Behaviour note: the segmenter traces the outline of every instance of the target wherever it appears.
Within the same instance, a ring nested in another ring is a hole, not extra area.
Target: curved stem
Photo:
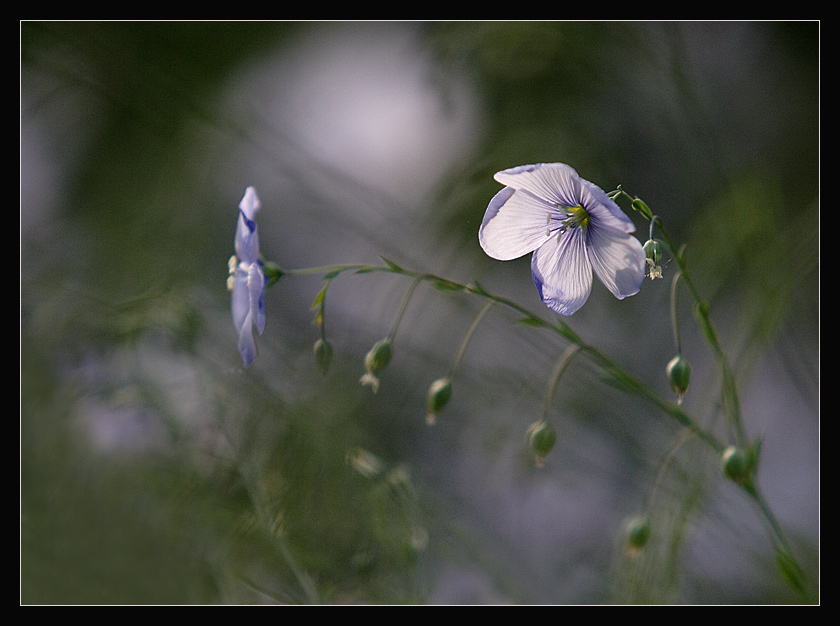
[[[660,462],[656,472],[654,481],[646,497],[648,509],[651,503],[653,501],[665,474],[666,471],[679,450],[688,439],[690,434],[688,431],[683,431],[680,435],[677,440],[665,456]]]
[[[489,309],[495,303],[489,299],[477,312],[474,316],[470,325],[462,336],[448,371],[447,378],[451,378],[455,370],[459,364],[466,350],[466,348],[474,332]]]
[[[777,552],[778,566],[787,579],[792,588],[803,596],[806,602],[813,603],[814,599],[801,568],[795,558],[793,552],[779,523],[765,499],[754,484],[749,483],[741,485],[746,494],[752,499],[766,521]]]
[[[348,271],[360,273],[382,272],[393,273],[413,278],[418,283],[422,280],[444,290],[466,292],[488,300],[479,311],[463,337],[450,371],[458,364],[471,334],[489,307],[495,303],[521,315],[523,323],[549,330],[570,342],[575,348],[575,353],[580,352],[609,376],[611,381],[625,391],[642,399],[660,410],[691,434],[706,444],[718,455],[726,448],[713,434],[702,427],[685,411],[633,377],[603,352],[585,342],[562,320],[549,321],[511,300],[489,292],[476,282],[464,284],[429,273],[409,270],[383,258],[385,265],[356,264],[352,265],[335,265],[284,272],[290,274],[326,274],[331,278]],[[721,364],[724,380],[724,398],[740,437],[745,441],[740,419],[740,411],[732,373],[708,314],[708,307],[701,298],[687,271],[684,260],[679,254],[660,221],[656,220],[663,237],[679,266],[680,272],[696,303],[710,343]],[[745,485],[743,490],[757,505],[769,526],[776,545],[789,560],[794,572],[800,572],[780,527],[766,501],[753,485]],[[807,596],[803,586],[798,589]]]
[[[390,340],[394,338],[408,305],[418,285],[422,282],[421,279],[416,277],[403,297],[397,314],[393,323],[392,327],[387,336]]]
[[[567,348],[558,360],[553,371],[546,389],[543,405],[543,421],[547,421],[549,410],[554,398],[559,381],[565,371],[568,367],[574,355],[580,350],[579,346],[573,344]]]
[[[614,199],[620,195],[630,200],[634,208],[650,221],[651,239],[655,226],[659,230],[665,244],[678,264],[679,271],[693,298],[701,329],[719,364],[722,378],[722,402],[739,445],[745,447],[749,444],[741,417],[739,399],[733,371],[728,359],[720,343],[717,331],[709,315],[709,307],[700,294],[689,273],[683,252],[677,248],[660,218],[652,213],[644,202],[628,194],[620,188],[609,195]]]
[[[461,291],[476,295],[506,308],[523,316],[522,321],[528,325],[545,328],[557,334],[577,347],[588,359],[607,373],[615,384],[645,400],[657,407],[683,427],[712,447],[718,453],[723,451],[724,445],[715,438],[713,434],[702,428],[684,411],[624,371],[622,367],[601,351],[588,344],[561,320],[548,321],[515,302],[504,297],[491,293],[476,282],[469,284],[463,284],[431,273],[415,271],[404,268],[384,258],[385,265],[368,265],[358,264],[339,266],[334,265],[302,270],[293,270],[285,273],[312,274],[327,272],[331,278],[348,271],[363,273],[382,272],[393,273],[432,283],[439,288],[451,291]],[[478,320],[474,320],[471,326],[475,326]]]
[[[723,403],[726,408],[729,419],[739,445],[748,446],[748,441],[741,416],[739,399],[733,371],[728,358],[720,343],[717,331],[710,317],[708,304],[703,300],[688,271],[684,256],[675,246],[662,222],[657,217],[656,224],[666,244],[670,250],[679,267],[680,272],[696,304],[696,309],[704,334],[718,361],[721,370]]]
[[[733,370],[727,356],[720,343],[717,331],[709,315],[709,306],[702,298],[688,271],[683,251],[677,248],[661,220],[653,214],[644,202],[631,196],[620,188],[610,196],[615,199],[619,194],[630,199],[635,209],[650,220],[650,235],[653,239],[654,227],[658,227],[665,243],[679,267],[678,274],[674,281],[674,292],[678,280],[684,280],[694,301],[701,328],[719,364],[722,380],[722,402],[739,445],[747,448],[748,440],[741,417],[740,404]],[[779,555],[786,560],[787,575],[791,586],[808,599],[809,594],[805,588],[804,578],[780,526],[766,501],[752,481],[740,485],[757,506],[768,525]],[[678,333],[676,337],[678,352],[680,346]],[[675,302],[671,303],[675,315]]]
[[[679,356],[681,353],[681,337],[679,329],[679,323],[677,307],[677,292],[680,279],[683,275],[682,272],[676,272],[672,282],[671,297],[671,305],[672,327],[676,352]]]

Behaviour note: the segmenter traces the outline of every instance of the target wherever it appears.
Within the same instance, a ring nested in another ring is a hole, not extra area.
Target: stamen
[[[582,205],[579,204],[573,207],[566,207],[568,219],[567,221],[574,225],[578,225],[585,229],[588,227],[591,218]]]
[[[573,207],[557,204],[555,207],[556,211],[550,212],[547,216],[547,221],[548,227],[545,235],[550,236],[556,231],[558,243],[563,234],[567,231],[579,227],[586,229],[589,225],[591,218],[583,206],[579,204]]]
[[[232,291],[234,283],[235,278],[234,276],[237,268],[238,262],[236,255],[232,255],[228,261],[229,275],[226,282],[228,291]]]

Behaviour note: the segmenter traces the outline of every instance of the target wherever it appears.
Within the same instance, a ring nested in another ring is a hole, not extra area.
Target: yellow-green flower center
[[[579,227],[585,230],[589,226],[591,218],[586,210],[580,204],[571,207],[559,204],[555,205],[556,211],[550,211],[547,217],[547,235],[550,236],[556,231],[558,238],[565,232],[573,229]]]
[[[579,204],[573,207],[562,207],[566,212],[567,217],[566,222],[570,227],[579,226],[585,229],[588,227],[590,220],[590,216],[582,206]]]

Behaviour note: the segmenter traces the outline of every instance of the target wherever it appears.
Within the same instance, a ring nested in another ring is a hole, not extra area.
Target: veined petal
[[[240,259],[247,264],[257,262],[259,255],[259,242],[256,220],[256,215],[260,208],[261,204],[254,188],[248,187],[239,205],[239,217],[237,223],[235,242],[235,249]]]
[[[235,249],[238,256],[244,263],[249,264],[257,262],[259,255],[259,241],[256,222],[248,218],[242,210],[240,210],[236,231],[235,240]]]
[[[253,321],[251,312],[249,312],[246,317],[242,326],[239,332],[239,342],[238,347],[245,366],[250,365],[255,359],[257,355],[257,350],[252,327]]]
[[[248,276],[242,269],[238,268],[234,271],[231,289],[231,308],[233,321],[235,329],[239,332],[245,324],[246,318],[250,310],[250,297],[248,283]]]
[[[229,263],[228,285],[231,291],[231,308],[234,325],[239,337],[239,349],[245,366],[250,365],[256,357],[257,351],[254,334],[254,326],[261,335],[265,326],[264,292],[266,280],[259,258],[259,244],[257,226],[255,218],[260,208],[260,202],[254,187],[248,187],[240,203],[234,244],[236,253]]]
[[[581,203],[581,195],[582,182],[574,169],[567,165],[560,163],[550,163],[521,166],[498,172],[494,175],[495,181],[518,190],[526,190],[552,205],[558,204],[569,207],[574,207]]]
[[[486,254],[498,260],[511,260],[522,256],[535,250],[549,238],[547,234],[547,217],[555,208],[527,191],[519,191],[506,187],[493,197],[486,210],[479,232],[479,241]]]
[[[239,207],[242,212],[249,221],[255,220],[256,213],[258,212],[261,207],[261,203],[254,187],[249,186],[246,190],[244,195],[240,203]]]
[[[265,324],[264,297],[264,289],[265,281],[263,271],[257,263],[254,263],[249,267],[247,283],[248,287],[249,311],[253,322],[256,326],[259,333],[262,334]]]
[[[481,246],[489,256],[501,260],[509,260],[534,250],[531,266],[534,280],[544,303],[559,314],[570,315],[584,304],[591,290],[593,270],[616,297],[621,299],[639,292],[644,277],[645,255],[640,243],[631,234],[636,230],[633,222],[601,188],[579,177],[574,169],[562,163],[540,163],[512,168],[495,173],[494,179],[506,187],[490,201],[478,233]]]
[[[561,234],[559,242],[553,238],[534,252],[531,264],[532,274],[542,300],[548,307],[562,315],[571,315],[585,303],[590,293],[592,284],[592,269],[587,253],[583,233],[579,228]]]
[[[612,199],[601,189],[597,185],[582,179],[581,203],[592,219],[603,226],[608,226],[626,233],[631,233],[635,231],[635,225]]]
[[[634,295],[640,291],[645,273],[645,254],[642,245],[634,236],[617,231],[611,228],[600,228],[596,225],[590,228],[587,234],[588,254],[595,273],[614,296],[619,299]]]

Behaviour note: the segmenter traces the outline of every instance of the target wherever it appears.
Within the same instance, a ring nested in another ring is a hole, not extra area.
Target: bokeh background
[[[454,378],[454,396],[433,428],[424,423],[425,388],[447,370],[456,344],[481,303],[468,295],[419,287],[408,307],[378,394],[359,385],[365,351],[388,332],[410,280],[387,274],[341,275],[327,295],[327,334],[336,352],[326,377],[314,367],[311,303],[323,283],[319,276],[286,276],[266,293],[267,325],[255,365],[242,369],[225,284],[239,201],[247,185],[255,186],[263,202],[259,225],[263,254],[283,267],[378,262],[378,257],[487,288],[544,315],[525,258],[502,264],[483,255],[476,234],[500,168],[561,160],[601,187],[642,197],[686,248],[689,263],[736,369],[747,427],[763,444],[759,480],[814,589],[819,576],[819,22],[509,22],[21,22],[20,355],[21,603],[30,604],[370,603],[389,604],[800,603],[781,580],[762,518],[720,474],[709,450],[688,440],[657,473],[682,434],[663,414],[607,385],[584,358],[572,361],[550,410],[559,441],[543,468],[533,466],[524,431],[541,416],[544,388],[564,343],[495,308],[478,329]],[[664,281],[647,281],[639,295],[619,303],[596,281],[590,301],[568,321],[574,330],[668,398],[664,367],[675,351],[668,308],[673,267],[666,260]],[[685,409],[712,429],[720,422],[718,377],[685,297],[680,302],[683,351],[695,370]],[[631,559],[622,548],[621,523],[641,510],[651,512],[655,530],[647,552]],[[644,241],[647,223],[631,213]]]

